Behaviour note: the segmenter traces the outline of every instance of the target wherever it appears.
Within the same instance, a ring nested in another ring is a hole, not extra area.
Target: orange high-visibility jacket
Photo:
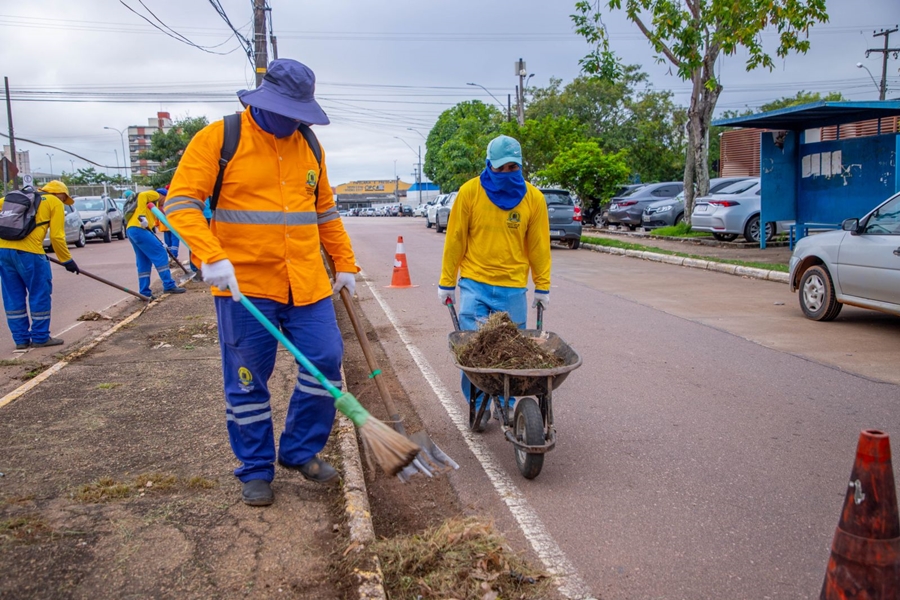
[[[234,157],[227,165],[217,206],[209,225],[203,216],[204,200],[212,194],[219,167],[220,154],[224,133],[224,121],[212,123],[197,134],[187,147],[172,181],[166,201],[166,214],[174,229],[179,232],[199,260],[207,264],[228,258],[233,263],[241,292],[249,297],[268,298],[286,304],[290,298],[296,307],[311,304],[332,295],[332,288],[320,254],[320,241],[334,261],[338,272],[358,272],[350,241],[336,208],[325,165],[324,150],[321,169],[312,151],[299,131],[287,138],[278,139],[258,127],[247,108],[242,114],[240,143]],[[213,294],[224,297],[230,294],[213,287]],[[319,189],[317,203],[315,191],[317,184]]]

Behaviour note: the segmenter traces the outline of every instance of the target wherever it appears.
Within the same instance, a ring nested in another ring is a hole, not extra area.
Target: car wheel
[[[577,250],[580,246],[580,239],[571,239],[566,241],[569,249]]]
[[[714,239],[724,242],[729,242],[734,241],[738,237],[737,234],[733,234],[713,233]]]
[[[430,221],[426,215],[426,227],[430,229],[430,227],[431,229],[433,224]]]
[[[84,230],[82,227],[79,231],[79,236],[75,243],[75,247],[81,248],[85,246],[86,244],[86,239],[85,235]]]
[[[101,238],[104,243],[111,243],[112,240],[111,223],[107,223],[107,226],[102,237]]]
[[[119,231],[116,236],[118,240],[124,240],[126,237],[125,226],[124,221],[121,226]]]
[[[604,211],[600,210],[594,214],[592,220],[595,227],[600,228],[606,227],[608,224],[608,215]]]
[[[675,219],[674,224],[676,226],[684,222],[684,215],[683,213],[678,215]]]
[[[629,225],[626,226],[628,227],[630,231],[634,231],[638,228],[636,227],[638,226],[629,224]]]
[[[759,243],[760,239],[760,232],[761,228],[759,215],[755,215],[746,223],[744,231],[744,237],[748,242]],[[771,222],[765,224],[765,238],[767,242],[773,240],[775,233],[775,224]]]
[[[801,309],[807,318],[817,321],[830,321],[837,317],[843,305],[836,300],[833,282],[828,270],[823,265],[815,265],[806,270],[801,278],[799,289],[799,300]]]
[[[446,228],[441,227],[440,223],[438,222],[436,223],[435,224],[435,228],[437,233],[443,233],[445,229]]]

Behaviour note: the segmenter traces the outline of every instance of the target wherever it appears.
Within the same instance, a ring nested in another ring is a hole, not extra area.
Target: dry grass
[[[38,514],[26,514],[0,521],[0,540],[5,541],[15,541],[24,542],[33,541],[38,538],[53,533],[48,524]]]
[[[74,500],[84,503],[98,503],[127,497],[131,495],[133,488],[131,484],[119,482],[110,477],[102,477],[96,481],[80,486],[73,495]]]
[[[554,354],[543,349],[532,340],[522,335],[516,325],[505,311],[492,314],[479,328],[477,333],[464,344],[454,347],[454,352],[460,365],[474,368],[527,370],[532,369],[549,369],[563,365],[563,360]]]
[[[106,502],[154,492],[169,492],[181,489],[201,490],[214,488],[218,485],[215,481],[196,476],[186,480],[182,480],[172,474],[160,473],[146,473],[138,475],[134,480],[127,482],[118,481],[111,477],[103,477],[93,482],[79,486],[71,495],[74,500],[84,503],[95,503]]]
[[[218,482],[210,479],[199,476],[194,476],[188,480],[187,487],[193,489],[210,489],[214,488],[218,486]]]
[[[371,548],[381,560],[387,594],[390,599],[409,598],[433,599],[490,600],[501,598],[535,600],[547,597],[550,583],[546,575],[534,570],[520,557],[512,553],[500,535],[491,525],[472,518],[453,518],[420,534],[376,541]]]

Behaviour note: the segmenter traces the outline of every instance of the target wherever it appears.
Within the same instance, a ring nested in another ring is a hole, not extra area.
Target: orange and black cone
[[[406,288],[419,287],[416,285],[412,285],[408,268],[404,245],[402,236],[398,236],[397,246],[395,255],[393,272],[391,285],[384,287],[393,288]]]
[[[860,435],[856,456],[840,520],[834,536],[831,553],[820,598],[824,600],[867,599],[900,599],[900,520],[895,483],[892,467],[889,435],[877,430],[863,430]]]

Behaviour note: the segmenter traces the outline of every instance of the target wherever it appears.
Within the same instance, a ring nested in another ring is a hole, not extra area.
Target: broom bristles
[[[358,430],[366,452],[366,457],[371,469],[373,459],[389,476],[394,476],[413,461],[419,452],[420,447],[376,418],[370,416]]]

